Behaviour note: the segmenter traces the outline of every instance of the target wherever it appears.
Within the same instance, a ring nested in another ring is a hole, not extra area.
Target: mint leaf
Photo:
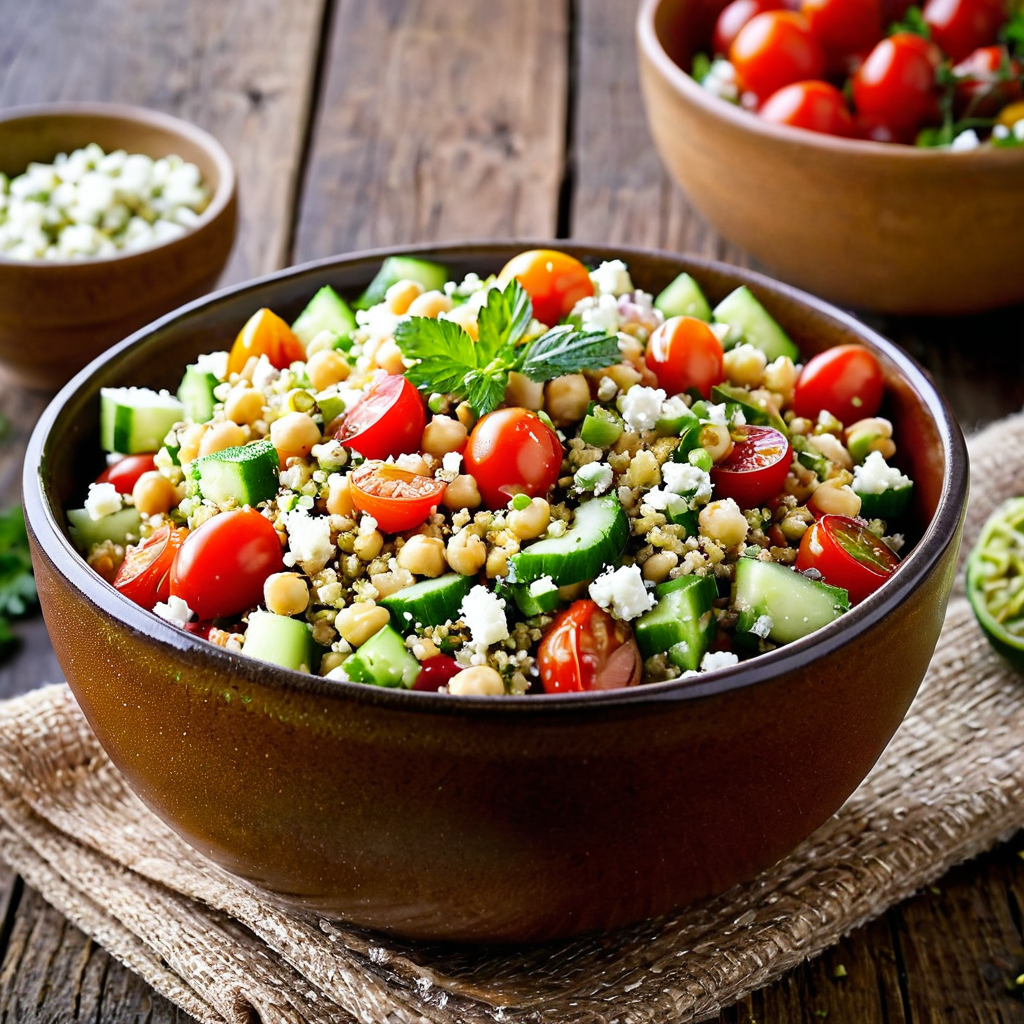
[[[598,369],[616,364],[622,360],[616,337],[594,332],[583,332],[570,325],[561,325],[548,331],[529,346],[520,367],[521,372],[535,382],[543,382],[567,374],[589,369]]]
[[[487,365],[507,346],[512,347],[522,338],[532,318],[532,303],[529,296],[516,279],[512,279],[502,290],[493,287],[487,294],[487,303],[478,311],[478,340],[476,346],[478,365]]]

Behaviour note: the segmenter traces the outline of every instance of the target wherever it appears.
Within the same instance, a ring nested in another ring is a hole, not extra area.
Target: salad
[[[927,0],[922,9],[897,0],[731,0],[718,16],[708,52],[696,55],[692,74],[706,88],[772,122],[839,136],[967,150],[985,143],[997,147],[1024,146],[1024,9],[1013,10],[1004,0]]]
[[[896,466],[892,424],[878,414],[884,397],[883,373],[871,351],[853,344],[829,349],[803,362],[794,344],[749,290],[741,286],[712,309],[694,278],[683,273],[656,297],[635,287],[626,264],[616,259],[590,270],[565,252],[535,249],[518,255],[497,275],[450,280],[444,266],[410,257],[390,257],[353,307],[326,285],[291,326],[267,308],[252,313],[229,351],[204,354],[186,369],[176,395],[133,387],[102,389],[100,435],[109,465],[89,487],[83,506],[66,512],[73,539],[92,567],[127,598],[212,643],[300,671],[373,685],[489,695],[612,689],[713,671],[807,636],[867,597],[897,569],[903,537],[892,529],[908,511],[913,484]]]

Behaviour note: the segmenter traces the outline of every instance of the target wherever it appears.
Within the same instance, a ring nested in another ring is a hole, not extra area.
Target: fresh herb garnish
[[[1024,7],[1015,11],[1008,22],[1003,26],[999,33],[1000,41],[1008,45],[1019,54],[1024,53]]]
[[[532,302],[517,280],[513,280],[502,289],[492,288],[478,314],[478,341],[474,341],[457,323],[442,319],[413,317],[398,324],[394,337],[405,359],[412,361],[405,376],[423,392],[448,394],[467,401],[479,417],[495,409],[503,400],[511,371],[522,372],[535,382],[543,382],[566,374],[613,365],[621,359],[616,337],[582,330],[572,325],[558,325],[535,339],[524,340],[532,318]]]
[[[34,610],[37,604],[37,595],[29,551],[27,533],[21,507],[15,506],[0,514],[0,658],[12,653],[18,642],[10,627],[10,620],[21,617]]]
[[[931,40],[931,30],[923,15],[921,7],[911,6],[905,12],[902,19],[891,24],[887,34],[891,36],[898,33],[909,33],[921,36],[927,40]]]

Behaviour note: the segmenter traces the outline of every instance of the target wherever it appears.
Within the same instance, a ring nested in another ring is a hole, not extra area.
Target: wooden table
[[[240,171],[241,232],[223,283],[235,282],[317,257],[380,245],[484,237],[571,238],[684,250],[741,263],[749,260],[707,227],[663,173],[646,129],[637,82],[632,0],[208,0],[0,1],[0,107],[59,100],[117,100],[163,109],[201,124],[223,141]],[[721,1015],[727,1022],[863,1024],[1024,1021],[1024,1004],[1013,980],[1024,970],[1022,838],[1016,839],[858,931],[824,955]],[[189,1021],[74,928],[15,877],[0,876],[0,1021]],[[1021,309],[972,319],[876,322],[929,368],[968,431],[1024,404]],[[0,407],[14,428],[0,450],[2,502],[17,501],[23,445],[47,398],[7,386],[0,389]],[[40,619],[22,625],[23,652],[0,670],[0,695],[11,695],[62,677]]]

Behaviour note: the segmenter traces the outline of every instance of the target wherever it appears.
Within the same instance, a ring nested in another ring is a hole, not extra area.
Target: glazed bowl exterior
[[[25,468],[24,495],[41,603],[57,654],[83,710],[107,752],[141,798],[195,848],[230,871],[291,903],[376,929],[417,938],[502,941],[543,940],[622,925],[718,892],[772,864],[835,812],[870,769],[905,714],[933,654],[954,572],[968,484],[964,442],[947,406],[914,361],[855,320],[808,296],[749,271],[667,254],[546,242],[590,262],[621,256],[640,287],[657,291],[683,269],[696,276],[713,301],[746,283],[807,353],[851,341],[875,351],[887,377],[886,413],[895,421],[900,465],[915,478],[914,547],[891,582],[841,619],[800,642],[704,678],[597,693],[491,698],[393,690],[302,675],[214,647],[131,603],[89,569],[66,538],[64,508],[77,503],[102,464],[97,430],[100,387],[131,384],[172,388],[195,355],[227,345],[254,308],[265,305],[291,319],[319,287],[329,283],[345,296],[360,292],[388,253],[337,258],[301,267],[198,301],[136,334],[80,373],[52,402],[33,434]],[[482,243],[400,250],[444,263],[453,277],[496,270],[526,244]]]
[[[100,104],[70,104],[10,109],[0,113],[0,171],[12,177],[23,172],[31,161],[51,162],[55,156],[95,142],[108,152],[117,148],[158,158],[176,154],[198,166],[213,198],[196,226],[180,238],[150,248],[107,257],[67,261],[18,261],[0,255],[0,366],[10,376],[33,387],[56,389],[105,349],[169,311],[209,291],[215,285],[233,247],[237,220],[236,180],[232,163],[220,144],[205,131],[172,116],[140,108]]]
[[[1024,235],[1010,227],[1024,220],[1024,147],[953,152],[845,139],[770,123],[708,92],[683,70],[710,36],[716,16],[728,0],[642,0],[637,26],[641,84],[651,133],[666,168],[715,229],[786,280],[844,306],[894,313],[966,313],[1024,301]]]

